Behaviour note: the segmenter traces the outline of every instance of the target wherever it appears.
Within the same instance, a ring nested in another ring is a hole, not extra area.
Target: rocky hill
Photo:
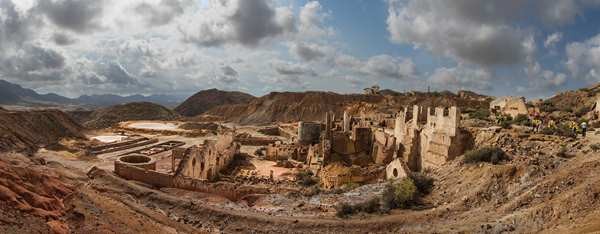
[[[97,129],[110,127],[122,121],[139,120],[173,120],[179,116],[171,110],[160,105],[148,102],[135,102],[133,103],[124,104],[98,109],[91,113],[84,125],[89,128]]]
[[[542,109],[550,112],[553,111],[572,112],[579,116],[583,115],[592,110],[594,106],[598,96],[600,93],[600,84],[598,84],[593,86],[576,90],[568,91],[560,93],[546,100],[543,104],[544,108]]]
[[[250,102],[256,98],[252,95],[241,92],[229,91],[223,91],[216,89],[211,89],[207,90],[204,90],[197,93],[190,97],[174,109],[176,112],[184,116],[195,116],[203,113],[214,107],[223,105],[238,104],[244,104]]]
[[[33,152],[37,147],[57,143],[61,138],[68,137],[78,138],[83,137],[81,132],[83,128],[80,124],[75,121],[65,113],[57,110],[45,110],[43,111],[18,111],[12,112],[4,111],[0,111],[0,152],[13,150],[18,151]]]
[[[269,123],[274,122],[313,121],[321,121],[327,111],[333,112],[340,117],[346,109],[355,114],[359,110],[366,110],[393,113],[405,106],[417,105],[428,106],[448,106],[457,105],[466,109],[489,108],[489,99],[484,100],[467,97],[462,97],[449,92],[437,93],[421,93],[417,92],[403,93],[387,90],[384,95],[341,94],[330,92],[274,92],[254,100],[246,104],[224,105],[215,107],[205,113],[209,115],[220,116],[227,120],[247,124]]]

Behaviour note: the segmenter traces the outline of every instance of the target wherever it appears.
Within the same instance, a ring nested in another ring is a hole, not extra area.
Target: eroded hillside
[[[42,111],[0,111],[0,152],[9,150],[33,152],[39,146],[43,146],[53,144],[62,138],[66,137],[79,138],[83,137],[82,133],[83,127],[63,112],[56,110],[46,110]]]
[[[340,117],[345,110],[354,111],[364,106],[373,106],[372,111],[393,113],[406,106],[418,105],[423,106],[444,106],[448,107],[453,105],[473,109],[488,107],[489,101],[487,97],[467,96],[454,94],[449,92],[433,93],[422,93],[418,92],[400,93],[389,90],[380,95],[342,94],[330,92],[274,92],[254,100],[247,104],[226,105],[218,106],[210,110],[205,114],[216,116],[221,116],[227,120],[245,124],[254,123],[286,122],[301,121],[321,121],[326,112],[331,112]]]

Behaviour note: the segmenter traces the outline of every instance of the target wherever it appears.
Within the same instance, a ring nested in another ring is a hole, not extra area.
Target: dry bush
[[[473,163],[486,162],[494,164],[497,164],[504,160],[508,160],[508,157],[501,148],[497,147],[484,147],[479,149],[468,151],[464,156],[464,163]]]

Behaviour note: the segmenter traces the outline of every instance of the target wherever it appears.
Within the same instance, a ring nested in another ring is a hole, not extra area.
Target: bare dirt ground
[[[14,233],[28,231],[48,232],[52,230],[68,230],[74,233],[245,233],[511,233],[530,233],[534,232],[553,233],[582,233],[598,231],[600,227],[600,155],[590,149],[590,145],[600,142],[600,135],[590,134],[584,139],[568,140],[504,131],[487,138],[482,136],[481,144],[492,142],[505,148],[513,156],[510,161],[497,165],[485,164],[464,164],[460,157],[432,173],[435,181],[434,191],[423,199],[427,205],[421,209],[395,210],[388,214],[367,215],[360,214],[349,219],[339,219],[334,216],[330,201],[344,197],[348,199],[359,199],[366,195],[359,193],[342,195],[326,194],[294,198],[293,193],[268,194],[236,202],[230,201],[215,194],[206,194],[167,188],[159,189],[135,182],[124,180],[114,175],[103,159],[82,159],[66,152],[40,151],[38,155],[50,163],[33,169],[56,173],[61,181],[73,188],[72,194],[62,199],[64,204],[63,214],[47,220],[26,210],[6,211],[0,214],[0,233]],[[558,157],[556,152],[563,143],[574,154],[568,157]],[[90,166],[99,166],[108,170],[94,170],[86,176]],[[272,169],[272,165],[266,163],[262,173]],[[168,139],[178,138],[169,135]]]

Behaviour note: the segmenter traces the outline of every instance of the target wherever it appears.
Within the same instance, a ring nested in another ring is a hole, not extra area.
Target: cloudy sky
[[[375,85],[400,91],[433,89],[454,91],[466,89],[493,95],[519,95],[529,97],[547,97],[558,91],[583,87],[600,81],[600,0],[350,0],[119,0],[0,0],[0,78],[45,93],[52,92],[71,97],[87,94],[168,94],[187,95],[202,89],[214,88],[244,91],[258,96],[273,91],[329,90],[343,93],[358,92],[368,86]]]

